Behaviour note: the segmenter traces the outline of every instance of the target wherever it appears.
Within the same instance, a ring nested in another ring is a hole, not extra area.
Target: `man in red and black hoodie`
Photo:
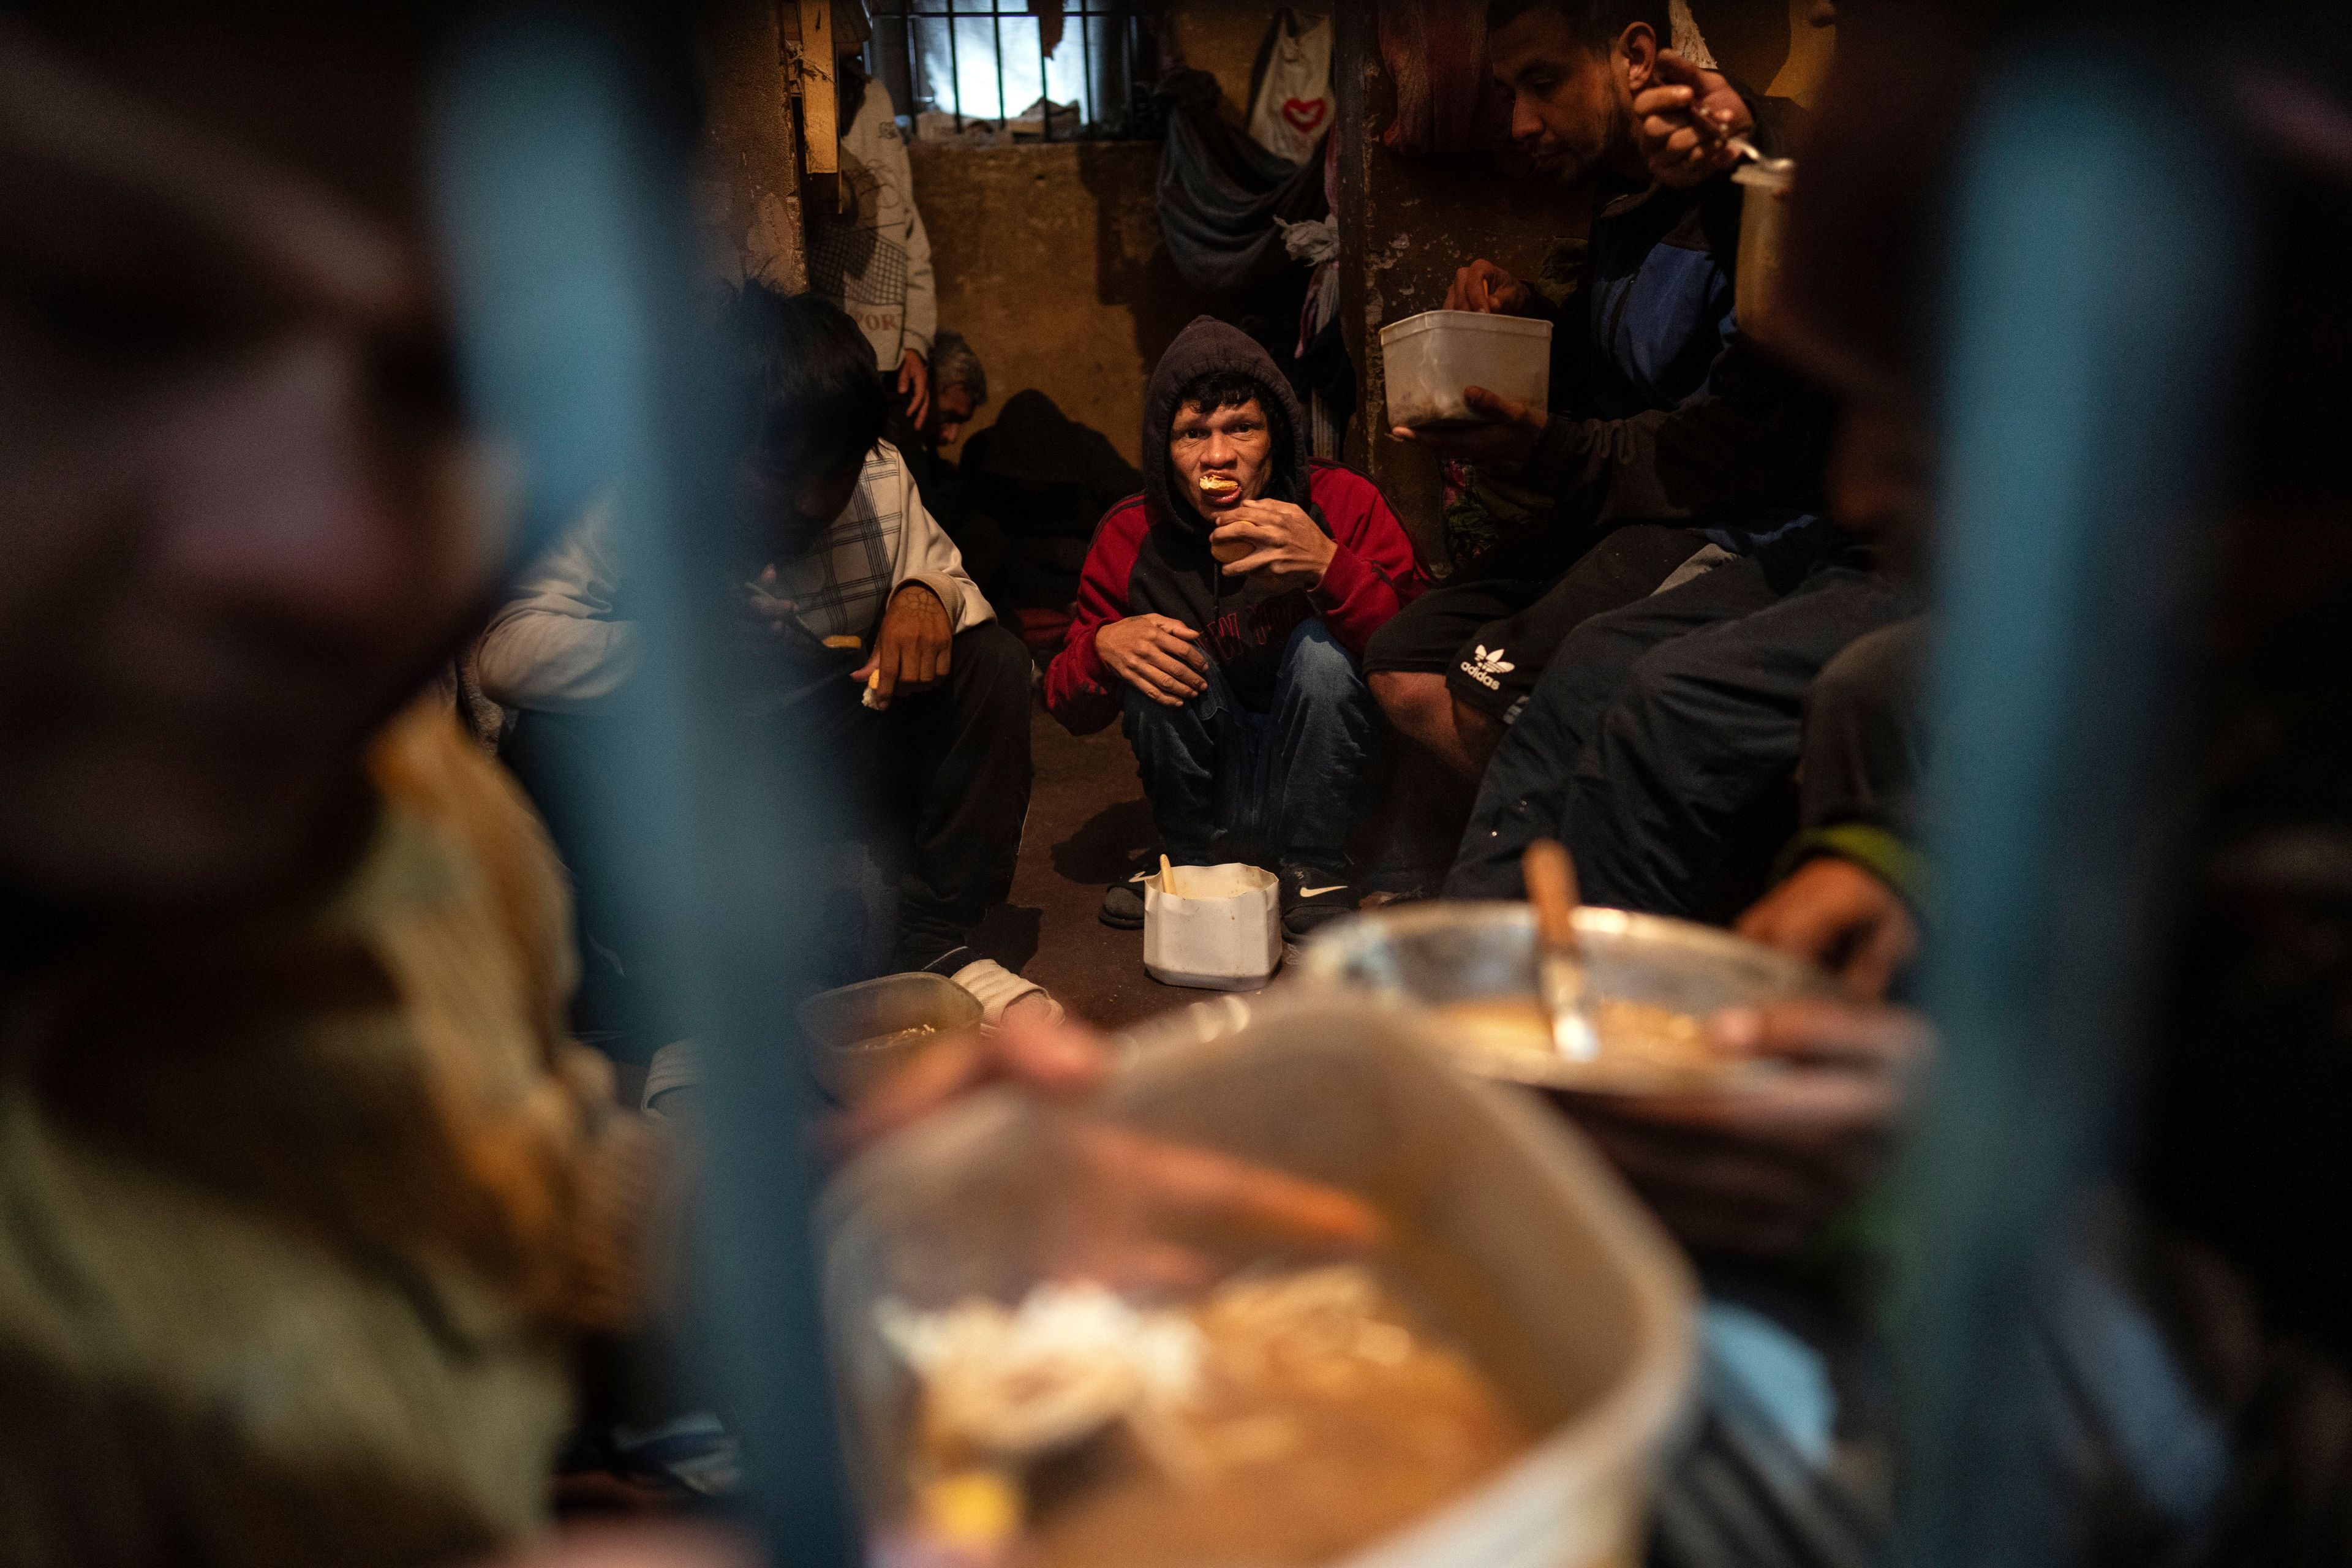
[[[1122,718],[1167,855],[1177,864],[1268,861],[1280,873],[1286,932],[1295,938],[1354,906],[1345,845],[1364,808],[1381,721],[1360,664],[1367,639],[1424,584],[1407,536],[1373,483],[1350,469],[1308,457],[1297,400],[1266,353],[1241,331],[1202,316],[1163,355],[1148,387],[1142,446],[1145,489],[1105,516],[1088,550],[1069,639],[1046,673],[1045,705],[1066,728],[1085,734]],[[1139,878],[1108,889],[1101,917],[1115,927],[1140,927],[1143,907]]]

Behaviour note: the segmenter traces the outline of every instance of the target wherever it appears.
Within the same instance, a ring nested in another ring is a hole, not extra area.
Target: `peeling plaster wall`
[[[775,10],[767,0],[734,0],[707,8],[702,18],[702,50],[708,71],[704,137],[695,190],[706,260],[712,271],[733,285],[752,278],[789,294],[807,288],[796,137]]]

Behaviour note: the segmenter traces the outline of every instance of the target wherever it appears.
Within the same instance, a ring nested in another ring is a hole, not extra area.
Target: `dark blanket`
[[[999,609],[1066,608],[1076,595],[1078,573],[1097,523],[1118,502],[1142,490],[1142,476],[1101,433],[1068,418],[1046,394],[1033,388],[1013,395],[992,426],[968,437],[958,470],[959,519],[952,531],[971,566],[988,571],[981,584]]]
[[[1184,279],[1213,300],[1231,302],[1254,294],[1294,268],[1276,219],[1295,222],[1321,218],[1328,212],[1320,157],[1296,164],[1269,151],[1219,116],[1220,88],[1210,72],[1188,69],[1170,73],[1158,91],[1167,113],[1160,187],[1160,217],[1171,257]]]

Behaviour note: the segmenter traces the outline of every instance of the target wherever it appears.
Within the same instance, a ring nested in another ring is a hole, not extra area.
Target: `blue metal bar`
[[[1920,1155],[1922,1273],[1905,1355],[1904,1560],[1916,1567],[2057,1561],[2064,1530],[2034,1451],[2027,1318],[2045,1259],[2068,1240],[2073,1208],[2124,1151],[2168,849],[2160,805],[2185,749],[2189,623],[2221,463],[2252,263],[2253,198],[2229,146],[2197,118],[2195,92],[2126,37],[2053,39],[1994,72],[1969,139],[1952,217],[1944,372],[1937,759],[1927,798],[1939,901],[1924,994],[1945,1042]]]
[[[461,41],[436,87],[435,184],[475,416],[521,457],[542,529],[601,493],[614,497],[617,542],[629,569],[641,663],[613,702],[637,742],[616,752],[606,777],[579,781],[593,847],[656,937],[650,973],[667,1014],[704,1044],[709,1063],[696,1251],[704,1313],[695,1348],[743,1444],[746,1510],[772,1562],[835,1565],[863,1559],[840,1457],[811,1248],[817,1169],[805,1133],[816,1111],[793,1042],[792,955],[815,950],[816,935],[787,900],[782,824],[808,818],[826,797],[791,759],[737,743],[742,705],[722,624],[705,609],[724,573],[747,411],[730,406],[715,370],[723,362],[696,309],[699,282],[688,191],[692,150],[685,38],[620,37],[589,12],[535,8],[489,19]]]

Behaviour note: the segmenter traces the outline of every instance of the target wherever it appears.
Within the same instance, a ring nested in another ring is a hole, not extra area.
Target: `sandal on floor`
[[[639,1103],[640,1110],[657,1118],[667,1115],[659,1101],[672,1092],[698,1090],[705,1075],[701,1047],[692,1039],[676,1041],[658,1049],[652,1058]]]
[[[992,959],[981,959],[959,968],[949,977],[980,1001],[983,1008],[983,1027],[995,1027],[1009,1005],[1033,995],[1045,998],[1045,1023],[1057,1026],[1065,1017],[1065,1009],[1042,986],[1010,971]]]

